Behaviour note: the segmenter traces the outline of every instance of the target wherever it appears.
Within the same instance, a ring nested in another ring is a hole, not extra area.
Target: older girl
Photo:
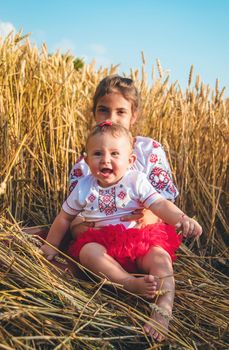
[[[130,130],[137,120],[139,116],[140,108],[140,98],[139,93],[132,79],[127,78],[116,75],[110,75],[101,80],[96,89],[93,100],[93,113],[96,123],[107,121],[111,121],[121,125]],[[131,169],[143,172],[147,177],[153,188],[165,198],[174,201],[179,192],[173,182],[171,171],[164,151],[160,143],[148,137],[137,136],[134,141],[134,152],[136,156],[136,160]],[[77,162],[73,167],[70,174],[70,185],[69,190],[71,192],[75,185],[80,183],[83,177],[89,174],[90,170],[83,157],[80,157]],[[71,230],[74,237],[78,235],[93,223],[87,223],[79,225],[83,218],[76,217],[71,226]],[[123,221],[142,218],[142,211],[138,210],[122,217]],[[153,223],[159,219],[148,211],[144,211],[144,223]]]

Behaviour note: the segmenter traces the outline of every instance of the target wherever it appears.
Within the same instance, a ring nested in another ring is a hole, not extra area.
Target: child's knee
[[[152,256],[153,260],[159,264],[165,264],[171,266],[172,266],[172,260],[170,255],[166,250],[161,247],[157,246],[153,247],[150,248],[149,254]]]
[[[148,254],[153,254],[155,256],[157,255],[165,258],[169,258],[171,260],[170,254],[163,248],[159,246],[152,246],[149,251]]]
[[[161,267],[172,269],[172,260],[170,254],[165,250],[161,247],[157,246],[152,246],[149,250],[146,255],[137,260],[137,264],[140,269],[144,271],[148,272],[152,269],[153,265],[156,268]]]
[[[79,255],[79,259],[81,264],[86,265],[89,263],[93,262],[100,256],[106,253],[106,248],[101,245],[97,243],[92,242],[84,245],[81,249]]]

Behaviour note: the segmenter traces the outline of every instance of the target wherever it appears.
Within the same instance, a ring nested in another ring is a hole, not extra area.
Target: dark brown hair
[[[137,89],[134,84],[134,82],[132,79],[119,76],[120,75],[110,75],[101,80],[96,89],[93,99],[93,113],[95,116],[96,107],[100,98],[107,94],[114,92],[118,92],[119,93],[127,100],[132,103],[132,113],[133,113],[139,110],[140,104],[140,97]]]

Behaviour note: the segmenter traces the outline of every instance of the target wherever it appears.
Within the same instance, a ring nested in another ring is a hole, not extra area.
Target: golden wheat
[[[14,38],[10,36],[0,43],[0,155],[1,159],[0,178],[0,202],[2,214],[0,221],[0,241],[1,307],[0,346],[4,349],[74,349],[94,349],[99,348],[110,349],[119,341],[133,347],[140,343],[160,349],[143,335],[142,324],[147,318],[148,305],[143,301],[134,299],[131,303],[122,290],[124,301],[117,299],[116,291],[121,287],[114,286],[112,292],[103,289],[107,282],[102,280],[96,285],[64,276],[41,257],[35,248],[36,243],[21,233],[21,227],[31,225],[49,225],[57,213],[67,193],[68,174],[84,146],[85,139],[93,121],[91,110],[92,97],[96,86],[103,77],[117,72],[117,65],[96,70],[94,64],[84,66],[77,71],[74,67],[74,58],[57,52],[50,56],[44,43],[41,49],[31,45],[29,39],[18,33]],[[226,245],[228,241],[228,192],[229,184],[228,161],[228,118],[229,102],[223,99],[224,88],[220,91],[218,79],[214,90],[207,86],[197,77],[192,88],[193,67],[191,67],[187,89],[183,92],[178,82],[171,83],[157,59],[158,79],[153,66],[152,74],[153,82],[150,86],[146,79],[144,54],[142,54],[143,66],[141,80],[138,70],[131,70],[130,75],[136,82],[142,96],[141,117],[132,132],[155,138],[162,143],[168,156],[179,191],[178,205],[190,215],[196,216],[205,229],[200,242],[186,242],[187,247],[183,246],[175,267],[178,288],[175,303],[175,312],[168,340],[185,349],[207,348],[209,342],[217,349],[224,349],[224,338],[227,328],[226,312],[228,308],[225,270],[228,256]]]

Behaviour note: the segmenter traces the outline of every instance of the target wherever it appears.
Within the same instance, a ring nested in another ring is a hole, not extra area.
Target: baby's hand
[[[191,218],[186,215],[182,215],[181,219],[180,220],[175,226],[177,228],[181,228],[182,232],[184,237],[199,237],[202,233],[202,228],[197,221]]]
[[[46,259],[50,261],[51,260],[55,257],[58,253],[56,249],[47,244],[43,244],[40,249],[41,250],[41,254],[45,256]]]

